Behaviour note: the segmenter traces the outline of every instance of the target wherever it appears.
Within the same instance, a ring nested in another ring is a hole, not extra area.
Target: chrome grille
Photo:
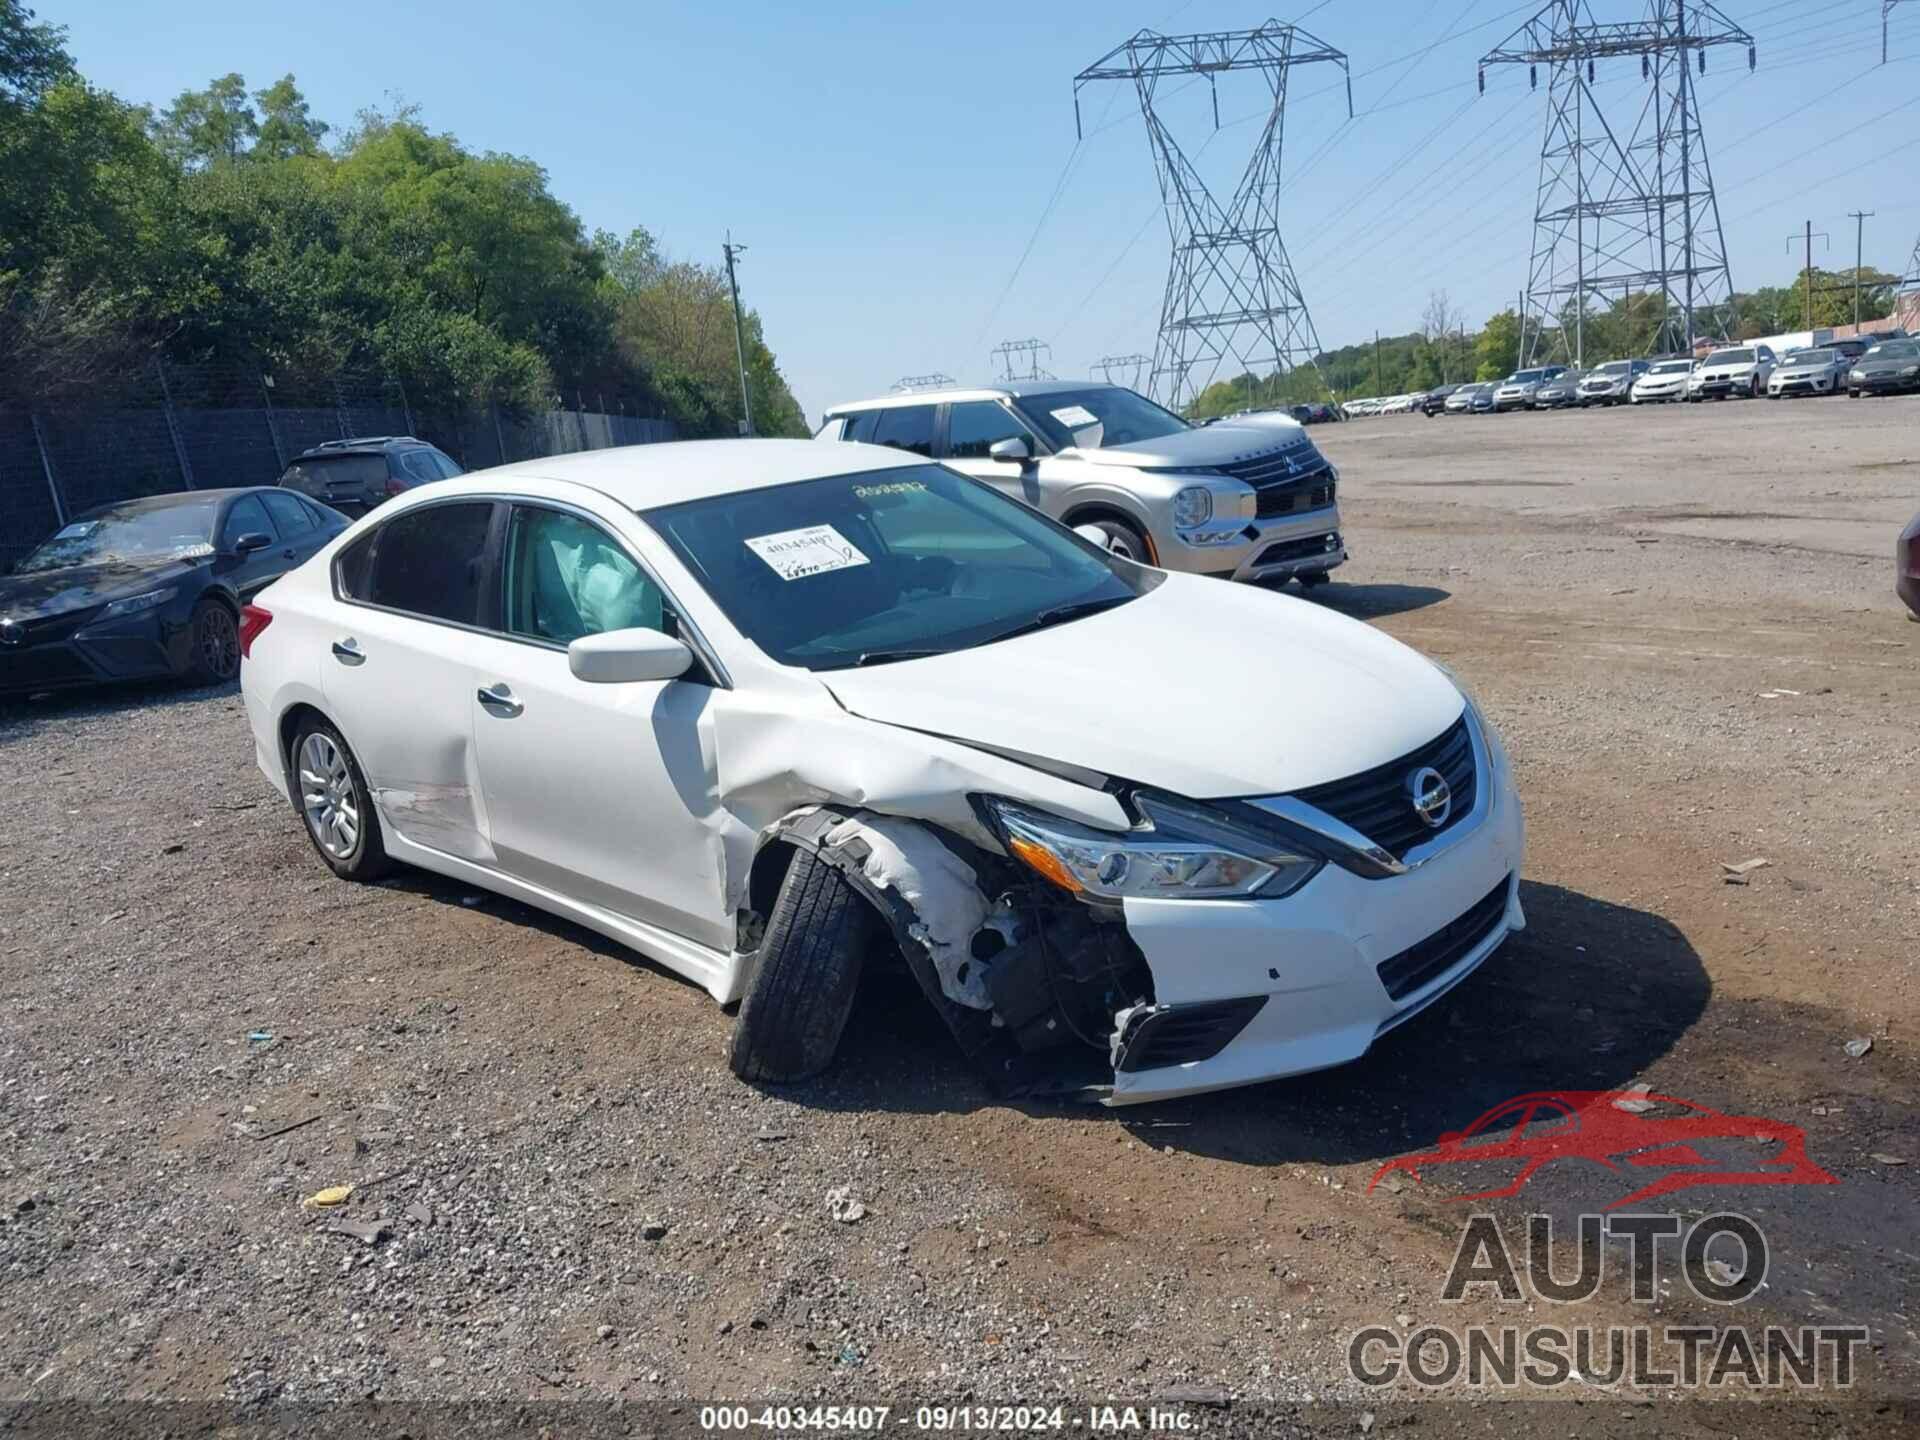
[[[1340,820],[1398,858],[1415,845],[1436,837],[1461,821],[1473,806],[1478,779],[1467,717],[1463,716],[1440,736],[1399,759],[1351,777],[1296,792],[1297,798]],[[1407,788],[1408,778],[1419,769],[1431,766],[1445,777],[1453,800],[1444,824],[1430,828],[1414,809]]]

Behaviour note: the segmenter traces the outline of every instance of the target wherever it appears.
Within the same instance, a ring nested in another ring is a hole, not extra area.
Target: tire
[[[1847,393],[1850,399],[1860,399],[1861,391],[1850,387]]]
[[[390,873],[395,865],[385,851],[379,821],[362,770],[337,728],[311,714],[299,723],[289,750],[289,794],[297,816],[319,856],[338,877],[357,882],[373,882]]]
[[[808,850],[795,850],[765,930],[729,1044],[729,1066],[738,1077],[751,1083],[790,1083],[816,1076],[830,1065],[853,1007],[865,953],[878,937],[879,917],[841,874]]]
[[[1154,564],[1145,535],[1136,527],[1124,520],[1101,517],[1088,522],[1097,525],[1110,537],[1109,552],[1148,565]]]
[[[1330,573],[1325,570],[1302,572],[1297,577],[1302,587],[1311,588],[1330,583]]]
[[[190,622],[192,652],[184,677],[191,685],[204,686],[230,682],[237,676],[240,662],[236,616],[222,601],[210,597],[201,600],[194,609]]]

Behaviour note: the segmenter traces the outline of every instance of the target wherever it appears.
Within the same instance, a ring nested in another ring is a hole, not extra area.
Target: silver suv
[[[1650,370],[1650,362],[1642,359],[1608,361],[1586,373],[1579,382],[1578,403],[1584,406],[1593,404],[1614,405],[1628,402],[1634,381]]]
[[[1196,427],[1129,389],[1090,382],[1035,381],[901,393],[833,407],[816,438],[888,445],[919,453],[979,479],[1072,527],[1097,529],[1112,552],[1166,569],[1240,580],[1321,582],[1346,558],[1336,499],[1338,473],[1297,422],[1283,412],[1259,412]]]

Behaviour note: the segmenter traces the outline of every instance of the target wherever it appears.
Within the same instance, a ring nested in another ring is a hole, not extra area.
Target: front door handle
[[[509,688],[503,684],[498,684],[492,687],[478,690],[477,697],[480,703],[490,711],[500,714],[504,718],[518,717],[524,710],[524,704],[514,699]]]
[[[333,656],[342,663],[352,666],[363,664],[367,656],[358,648],[357,642],[352,637],[345,640],[333,642],[331,648]]]

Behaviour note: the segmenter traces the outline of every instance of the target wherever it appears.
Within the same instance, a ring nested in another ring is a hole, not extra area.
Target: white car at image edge
[[[515,898],[599,931],[741,1007],[730,1042],[732,1068],[754,1083],[798,1081],[831,1062],[864,969],[904,965],[982,1074],[1002,1089],[1088,1086],[1112,1104],[1211,1090],[1343,1063],[1455,986],[1521,925],[1522,814],[1500,739],[1445,672],[1383,633],[1303,600],[1137,565],[969,477],[897,450],[808,440],[658,444],[539,460],[435,483],[389,501],[257,598],[242,619],[242,689],[260,769],[289,800],[321,858],[342,878],[370,881],[401,861]]]

